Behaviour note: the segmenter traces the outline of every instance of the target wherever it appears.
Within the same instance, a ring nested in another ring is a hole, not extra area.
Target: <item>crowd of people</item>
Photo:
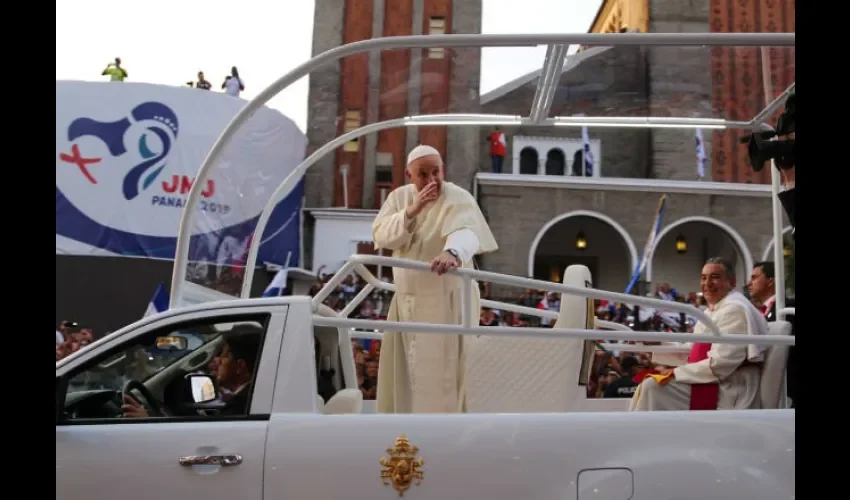
[[[240,75],[236,66],[232,66],[229,74],[225,76],[220,88],[226,94],[235,97],[239,97],[241,92],[245,90],[244,82]],[[111,81],[124,82],[129,76],[129,72],[122,66],[121,58],[117,57],[108,64],[101,74],[103,76],[108,76]],[[204,90],[213,90],[212,84],[206,79],[203,71],[197,72],[197,80],[190,80],[185,84],[189,87]]]
[[[235,97],[239,97],[241,92],[245,90],[244,81],[240,76],[237,67],[233,66],[231,69],[230,74],[226,75],[221,86],[222,91],[226,94]],[[199,71],[197,77],[197,81],[190,80],[185,84],[189,87],[204,90],[212,90],[212,84],[206,79],[203,71]]]
[[[624,350],[616,352],[600,350],[596,352],[587,384],[587,395],[592,398],[615,397],[627,398],[631,396],[643,374],[655,367],[650,354]],[[627,325],[636,330],[673,332],[680,331],[692,331],[694,320],[669,311],[633,308],[620,304],[596,300],[596,318]],[[359,385],[365,399],[376,399],[377,372],[382,341],[370,339],[353,339],[352,343]],[[554,322],[546,318],[487,308],[482,308],[479,322],[480,326],[529,326],[552,327]],[[386,292],[376,290],[355,308],[350,317],[357,319],[386,320],[392,296]],[[366,284],[358,275],[349,275],[323,303],[337,311],[341,311],[351,302]],[[558,294],[528,289],[522,292],[519,297],[509,301],[522,306],[539,309],[546,309],[556,312],[561,308]],[[704,309],[705,303],[702,296],[696,293],[680,294],[666,282],[657,286],[654,293],[649,295],[654,298],[688,304]],[[317,280],[310,290],[310,295],[314,297],[333,276],[320,271]],[[479,287],[482,298],[490,299],[490,283],[482,282]]]
[[[93,333],[91,329],[81,328],[77,322],[64,320],[56,327],[56,360],[57,362],[67,356],[80,350],[94,341]]]

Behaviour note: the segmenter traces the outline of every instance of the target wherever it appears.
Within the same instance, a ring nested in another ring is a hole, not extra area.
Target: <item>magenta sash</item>
[[[719,396],[719,383],[710,383],[708,384],[692,384],[691,389],[690,410],[716,410]],[[688,358],[688,363],[695,363],[707,359],[712,344],[708,343],[694,343]]]

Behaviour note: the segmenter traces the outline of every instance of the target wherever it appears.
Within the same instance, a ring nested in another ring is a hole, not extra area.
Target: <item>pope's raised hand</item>
[[[432,182],[427,185],[416,193],[414,200],[409,206],[406,211],[407,216],[410,218],[416,217],[428,204],[436,200],[440,193],[440,187],[438,183]]]

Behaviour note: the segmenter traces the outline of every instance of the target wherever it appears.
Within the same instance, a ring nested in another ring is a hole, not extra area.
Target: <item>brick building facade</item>
[[[711,52],[712,94],[712,105],[729,119],[748,119],[764,107],[765,98],[763,79],[763,54],[761,48],[716,47]],[[711,32],[795,32],[795,0],[710,0],[708,23]],[[746,166],[747,158],[746,145],[739,142],[742,132],[728,130],[713,132],[713,141],[716,145],[712,159],[714,168],[715,179],[727,182],[770,183],[769,170],[755,172]],[[766,48],[771,94],[769,100],[776,99],[795,79],[795,48]]]
[[[348,57],[311,74],[309,89],[308,137],[312,150],[347,131],[369,123],[420,114],[453,113],[473,113],[478,111],[480,71],[480,48],[462,49],[384,50]],[[455,128],[450,136],[446,127],[393,128],[363,137],[357,143],[350,143],[314,166],[307,174],[307,207],[344,207],[342,169],[347,165],[348,209],[378,209],[382,195],[403,184],[406,152],[419,143],[427,143],[439,149],[449,165],[469,165],[468,171],[452,171],[451,176],[462,185],[470,186],[478,160],[478,131],[473,128]],[[481,0],[315,0],[314,55],[339,45],[376,37],[448,33],[481,33]]]

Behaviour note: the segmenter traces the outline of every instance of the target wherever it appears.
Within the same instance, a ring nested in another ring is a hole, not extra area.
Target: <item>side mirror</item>
[[[191,392],[194,403],[197,404],[209,403],[218,399],[218,391],[214,380],[210,376],[202,374],[191,374],[186,377],[186,382]]]
[[[159,350],[171,350],[182,351],[188,349],[188,341],[185,337],[179,336],[163,336],[161,337],[157,337],[156,342],[156,348]]]

